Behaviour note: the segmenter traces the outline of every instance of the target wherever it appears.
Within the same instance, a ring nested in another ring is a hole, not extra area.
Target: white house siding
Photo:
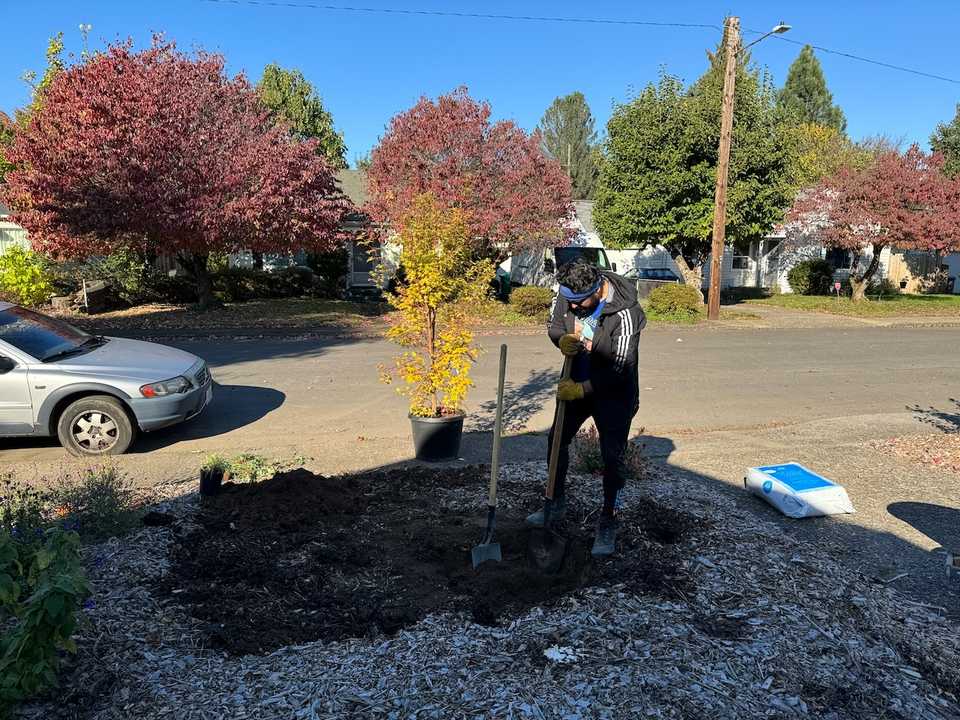
[[[618,272],[622,273],[629,270],[652,269],[668,269],[681,277],[680,271],[669,252],[663,245],[651,246],[640,249],[635,248],[615,250],[607,248],[606,253],[609,260],[616,265]]]
[[[0,219],[0,254],[4,253],[11,247],[17,246],[29,249],[30,245],[26,230],[20,226],[1,218]]]

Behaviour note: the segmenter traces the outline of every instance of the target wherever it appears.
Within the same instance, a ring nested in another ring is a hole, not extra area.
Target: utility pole
[[[727,187],[734,106],[737,55],[739,43],[739,18],[731,16],[726,20],[725,37],[725,62],[720,139],[716,181],[714,218],[713,223],[709,295],[708,302],[708,319],[719,320],[722,261],[725,242],[726,208]]]

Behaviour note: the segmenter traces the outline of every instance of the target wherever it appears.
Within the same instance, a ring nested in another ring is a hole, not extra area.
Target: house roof
[[[344,169],[337,172],[337,179],[343,192],[357,208],[361,208],[369,198],[365,171],[354,169]]]
[[[593,221],[593,211],[594,201],[574,201],[575,214],[583,227],[584,231],[588,233],[595,233],[596,231]]]

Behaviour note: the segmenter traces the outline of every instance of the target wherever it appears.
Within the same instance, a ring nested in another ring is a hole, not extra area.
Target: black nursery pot
[[[200,487],[199,491],[201,496],[213,496],[219,493],[223,482],[230,475],[226,471],[220,470],[209,470],[203,469],[200,473]]]
[[[416,459],[425,461],[436,462],[458,458],[463,428],[464,414],[448,416],[438,417],[419,417],[410,415]]]

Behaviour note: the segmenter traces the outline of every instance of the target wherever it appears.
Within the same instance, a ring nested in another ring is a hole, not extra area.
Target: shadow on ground
[[[918,405],[907,406],[907,410],[913,412],[918,421],[935,428],[945,433],[955,433],[960,432],[960,399],[950,398],[950,402],[954,404],[955,408],[951,410],[942,410],[932,407],[923,408]]]
[[[236,385],[221,385],[214,383],[214,399],[200,416],[185,423],[142,435],[131,449],[130,453],[146,453],[184,441],[216,437],[239,429],[262,419],[282,406],[287,397],[284,393],[272,388]]]

